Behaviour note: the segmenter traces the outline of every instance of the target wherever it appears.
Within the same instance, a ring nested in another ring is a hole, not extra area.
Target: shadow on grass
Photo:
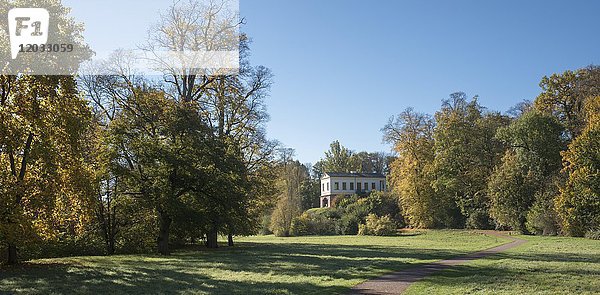
[[[126,293],[130,294],[183,293],[272,294],[339,294],[348,290],[348,279],[355,283],[391,271],[396,271],[427,260],[436,260],[467,254],[460,251],[453,251],[426,249],[410,249],[398,247],[334,245],[302,244],[276,244],[241,242],[234,248],[212,251],[180,251],[169,257],[151,256],[127,256],[74,258],[72,264],[57,264],[42,266],[24,266],[0,270],[0,292],[36,293],[40,294],[55,293]]]
[[[444,294],[483,292],[517,294],[537,293],[550,294],[580,294],[584,293],[595,294],[600,294],[600,267],[600,257],[595,254],[587,254],[566,252],[562,253],[522,253],[504,252],[485,258],[486,263],[479,263],[454,266],[425,278],[412,288],[409,293],[417,293],[430,292]]]

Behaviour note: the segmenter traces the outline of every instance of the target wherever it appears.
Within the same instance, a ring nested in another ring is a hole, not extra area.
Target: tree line
[[[582,69],[544,77],[540,83],[542,91],[533,102],[526,101],[517,105],[507,115],[488,110],[480,104],[477,96],[470,99],[463,93],[455,93],[443,101],[441,109],[432,116],[417,112],[410,108],[391,118],[382,130],[386,141],[393,144],[397,157],[391,165],[390,181],[393,191],[398,197],[403,214],[409,226],[421,228],[449,228],[510,229],[527,233],[581,236],[600,230],[600,142],[598,119],[600,112],[600,67],[591,66]]]
[[[270,70],[262,66],[252,66],[249,61],[249,38],[243,34],[234,35],[235,28],[242,23],[237,18],[217,19],[217,12],[223,12],[222,3],[215,1],[205,5],[194,1],[175,3],[156,25],[156,34],[148,40],[156,51],[211,50],[226,49],[222,39],[205,36],[212,32],[226,32],[228,37],[236,38],[240,53],[239,74],[213,73],[196,69],[166,69],[160,77],[145,76],[128,67],[128,56],[118,51],[98,66],[115,74],[107,75],[63,76],[0,75],[0,248],[11,265],[24,258],[86,254],[107,254],[155,251],[168,256],[173,245],[203,241],[210,248],[218,247],[218,235],[228,236],[228,245],[233,245],[233,236],[255,234],[261,226],[261,214],[270,206],[277,164],[278,142],[266,139],[265,124],[268,119],[264,100],[269,94],[272,78]],[[64,39],[85,49],[81,27],[68,17],[68,10],[57,0],[47,3],[58,17]],[[212,18],[215,28],[207,28],[203,21]]]

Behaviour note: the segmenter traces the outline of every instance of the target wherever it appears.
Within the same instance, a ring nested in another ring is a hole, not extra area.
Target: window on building
[[[339,190],[339,182],[335,182],[334,184],[334,188],[335,190]]]
[[[351,182],[350,185],[350,190],[354,190],[354,182]]]
[[[330,189],[329,184],[329,182],[326,183],[327,191],[331,190]]]
[[[365,191],[368,191],[368,183],[366,182],[365,181],[364,186]]]
[[[359,181],[357,184],[357,191],[362,191],[362,185]]]
[[[385,190],[384,183],[384,181],[380,181],[380,190],[383,191]]]
[[[371,190],[372,188],[372,190],[376,190],[376,183],[374,182],[372,182]]]
[[[343,182],[342,185],[342,190],[346,190],[347,189],[346,182]]]

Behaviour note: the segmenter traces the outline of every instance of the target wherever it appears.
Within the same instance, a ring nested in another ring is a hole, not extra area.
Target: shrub
[[[361,197],[358,195],[354,194],[349,196],[343,195],[337,196],[333,199],[335,199],[335,204],[334,204],[336,208],[344,209],[345,208],[352,204],[356,203]]]
[[[596,229],[588,230],[585,235],[585,239],[586,238],[594,240],[600,240],[600,228]]]
[[[291,226],[290,233],[292,236],[299,236],[310,235],[314,233],[311,233],[310,222],[310,215],[305,212],[301,215],[293,219],[292,222]]]
[[[491,224],[490,223],[489,213],[486,209],[482,208],[473,208],[466,220],[466,228],[471,229],[488,229],[492,228]]]
[[[338,233],[338,220],[330,217],[337,215],[336,210],[332,208],[323,208],[324,210],[310,210],[295,218],[292,221],[290,232],[291,236],[316,235],[333,235]]]
[[[359,224],[363,222],[366,217],[371,211],[371,205],[366,198],[359,198],[354,203],[348,204],[343,213],[340,220],[340,233],[346,235],[356,235],[358,232]]]
[[[553,195],[558,192],[552,191],[536,193],[536,200],[527,215],[526,227],[529,232],[539,235],[556,235],[559,231],[559,226],[557,220],[558,218],[553,206]]]
[[[359,225],[359,235],[368,235],[385,236],[389,236],[393,235],[397,233],[397,226],[392,220],[389,215],[384,216],[380,217],[374,214],[369,214],[366,219],[366,223]]]

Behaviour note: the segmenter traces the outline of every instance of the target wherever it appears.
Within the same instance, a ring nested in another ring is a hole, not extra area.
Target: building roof
[[[379,173],[361,173],[353,172],[349,173],[341,172],[325,172],[324,174],[325,176],[334,177],[351,177],[372,178],[386,178],[383,174]]]

